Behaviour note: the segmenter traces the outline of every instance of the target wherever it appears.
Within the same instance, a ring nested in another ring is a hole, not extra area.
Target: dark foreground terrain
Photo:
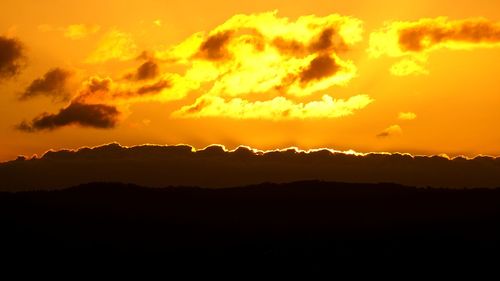
[[[422,265],[455,262],[500,261],[500,189],[447,190],[443,189],[418,189],[389,184],[350,184],[315,182],[298,182],[289,184],[272,184],[226,189],[176,188],[153,189],[121,184],[103,183],[88,184],[60,191],[12,193],[0,193],[0,213],[2,256],[23,263],[29,261],[51,261],[53,256],[60,260],[79,262],[107,261],[148,262],[153,261],[171,269],[199,268],[222,269],[259,269],[312,271],[330,269],[345,263],[379,263],[388,266],[396,262]]]

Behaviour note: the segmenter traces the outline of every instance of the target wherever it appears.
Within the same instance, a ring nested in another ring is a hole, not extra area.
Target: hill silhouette
[[[274,151],[258,151],[245,147],[240,147],[233,151],[228,151],[220,146],[212,146],[197,151],[188,145],[169,146],[148,145],[144,146],[124,147],[116,143],[93,148],[83,148],[76,150],[49,151],[39,158],[27,159],[21,157],[17,160],[0,164],[0,191],[18,191],[59,189],[91,182],[122,182],[154,187],[173,186],[223,187],[240,186],[269,182],[282,183],[307,180],[316,180],[357,183],[368,183],[391,182],[405,185],[425,187],[427,186],[456,188],[495,187],[500,186],[500,158],[487,157],[483,156],[470,159],[460,157],[452,159],[438,156],[413,156],[405,154],[377,154],[355,155],[342,153],[324,149],[306,152],[293,149]]]
[[[251,267],[290,270],[326,269],[345,261],[402,261],[410,263],[454,261],[485,259],[498,260],[500,245],[500,189],[476,189],[466,190],[415,188],[392,184],[355,184],[314,181],[304,181],[285,184],[268,184],[222,189],[212,189],[192,187],[148,188],[128,184],[106,183],[92,183],[58,191],[0,193],[0,215],[2,250],[3,255],[13,257],[44,257],[47,253],[68,259],[107,259],[138,260],[151,258],[169,268],[213,268],[238,269]]]

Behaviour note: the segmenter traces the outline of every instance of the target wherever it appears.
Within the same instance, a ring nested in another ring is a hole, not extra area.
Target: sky
[[[500,86],[496,69],[500,62],[500,3],[488,0],[472,1],[301,1],[256,0],[252,1],[134,1],[54,1],[2,0],[0,6],[0,161],[7,161],[21,155],[41,154],[50,149],[76,148],[114,142],[127,146],[145,144],[188,144],[200,149],[211,144],[221,144],[230,149],[243,145],[265,150],[292,147],[303,149],[326,148],[364,152],[401,152],[422,155],[446,154],[450,156],[500,155],[500,130],[496,129],[500,116]]]

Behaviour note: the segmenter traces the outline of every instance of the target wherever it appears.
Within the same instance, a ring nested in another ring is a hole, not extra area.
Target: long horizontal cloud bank
[[[368,50],[372,57],[388,56],[403,59],[391,67],[391,73],[398,76],[403,76],[413,74],[429,74],[425,68],[425,64],[431,52],[442,49],[457,50],[470,50],[482,48],[496,48],[500,47],[500,23],[482,18],[471,18],[463,20],[451,20],[445,17],[440,17],[432,19],[428,18],[415,21],[400,21],[388,22],[382,29],[372,32],[370,36],[370,46]]]
[[[116,144],[111,144],[94,148],[83,148],[76,151],[66,150],[46,153],[42,158],[22,159],[0,164],[0,191],[14,191],[62,188],[88,182],[107,181],[131,183],[155,187],[176,186],[227,187],[268,182],[282,183],[303,180],[316,180],[367,183],[389,182],[415,186],[427,186],[456,188],[489,187],[500,187],[500,159],[489,157],[478,157],[474,159],[456,158],[451,160],[440,156],[429,157],[394,154],[349,154],[328,150],[321,150],[305,152],[293,149],[278,151],[264,152],[241,147],[233,151],[227,151],[219,146],[213,146],[197,151],[189,146],[140,146],[127,148]]]

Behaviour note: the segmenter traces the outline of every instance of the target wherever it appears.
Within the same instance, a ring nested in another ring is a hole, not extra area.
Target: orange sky
[[[15,1],[5,0],[0,2],[0,46],[22,49],[21,65],[16,73],[9,72],[15,59],[0,62],[0,94],[0,162],[20,155],[40,154],[49,149],[74,148],[118,141],[124,145],[149,143],[164,144],[187,143],[199,148],[217,142],[231,148],[242,144],[261,149],[269,149],[296,146],[305,149],[323,147],[364,152],[381,151],[474,156],[478,154],[500,155],[500,131],[496,129],[500,114],[500,86],[496,69],[500,62],[500,4],[489,0],[469,2],[445,1],[250,1],[242,2],[217,0],[208,2],[196,1]]]

